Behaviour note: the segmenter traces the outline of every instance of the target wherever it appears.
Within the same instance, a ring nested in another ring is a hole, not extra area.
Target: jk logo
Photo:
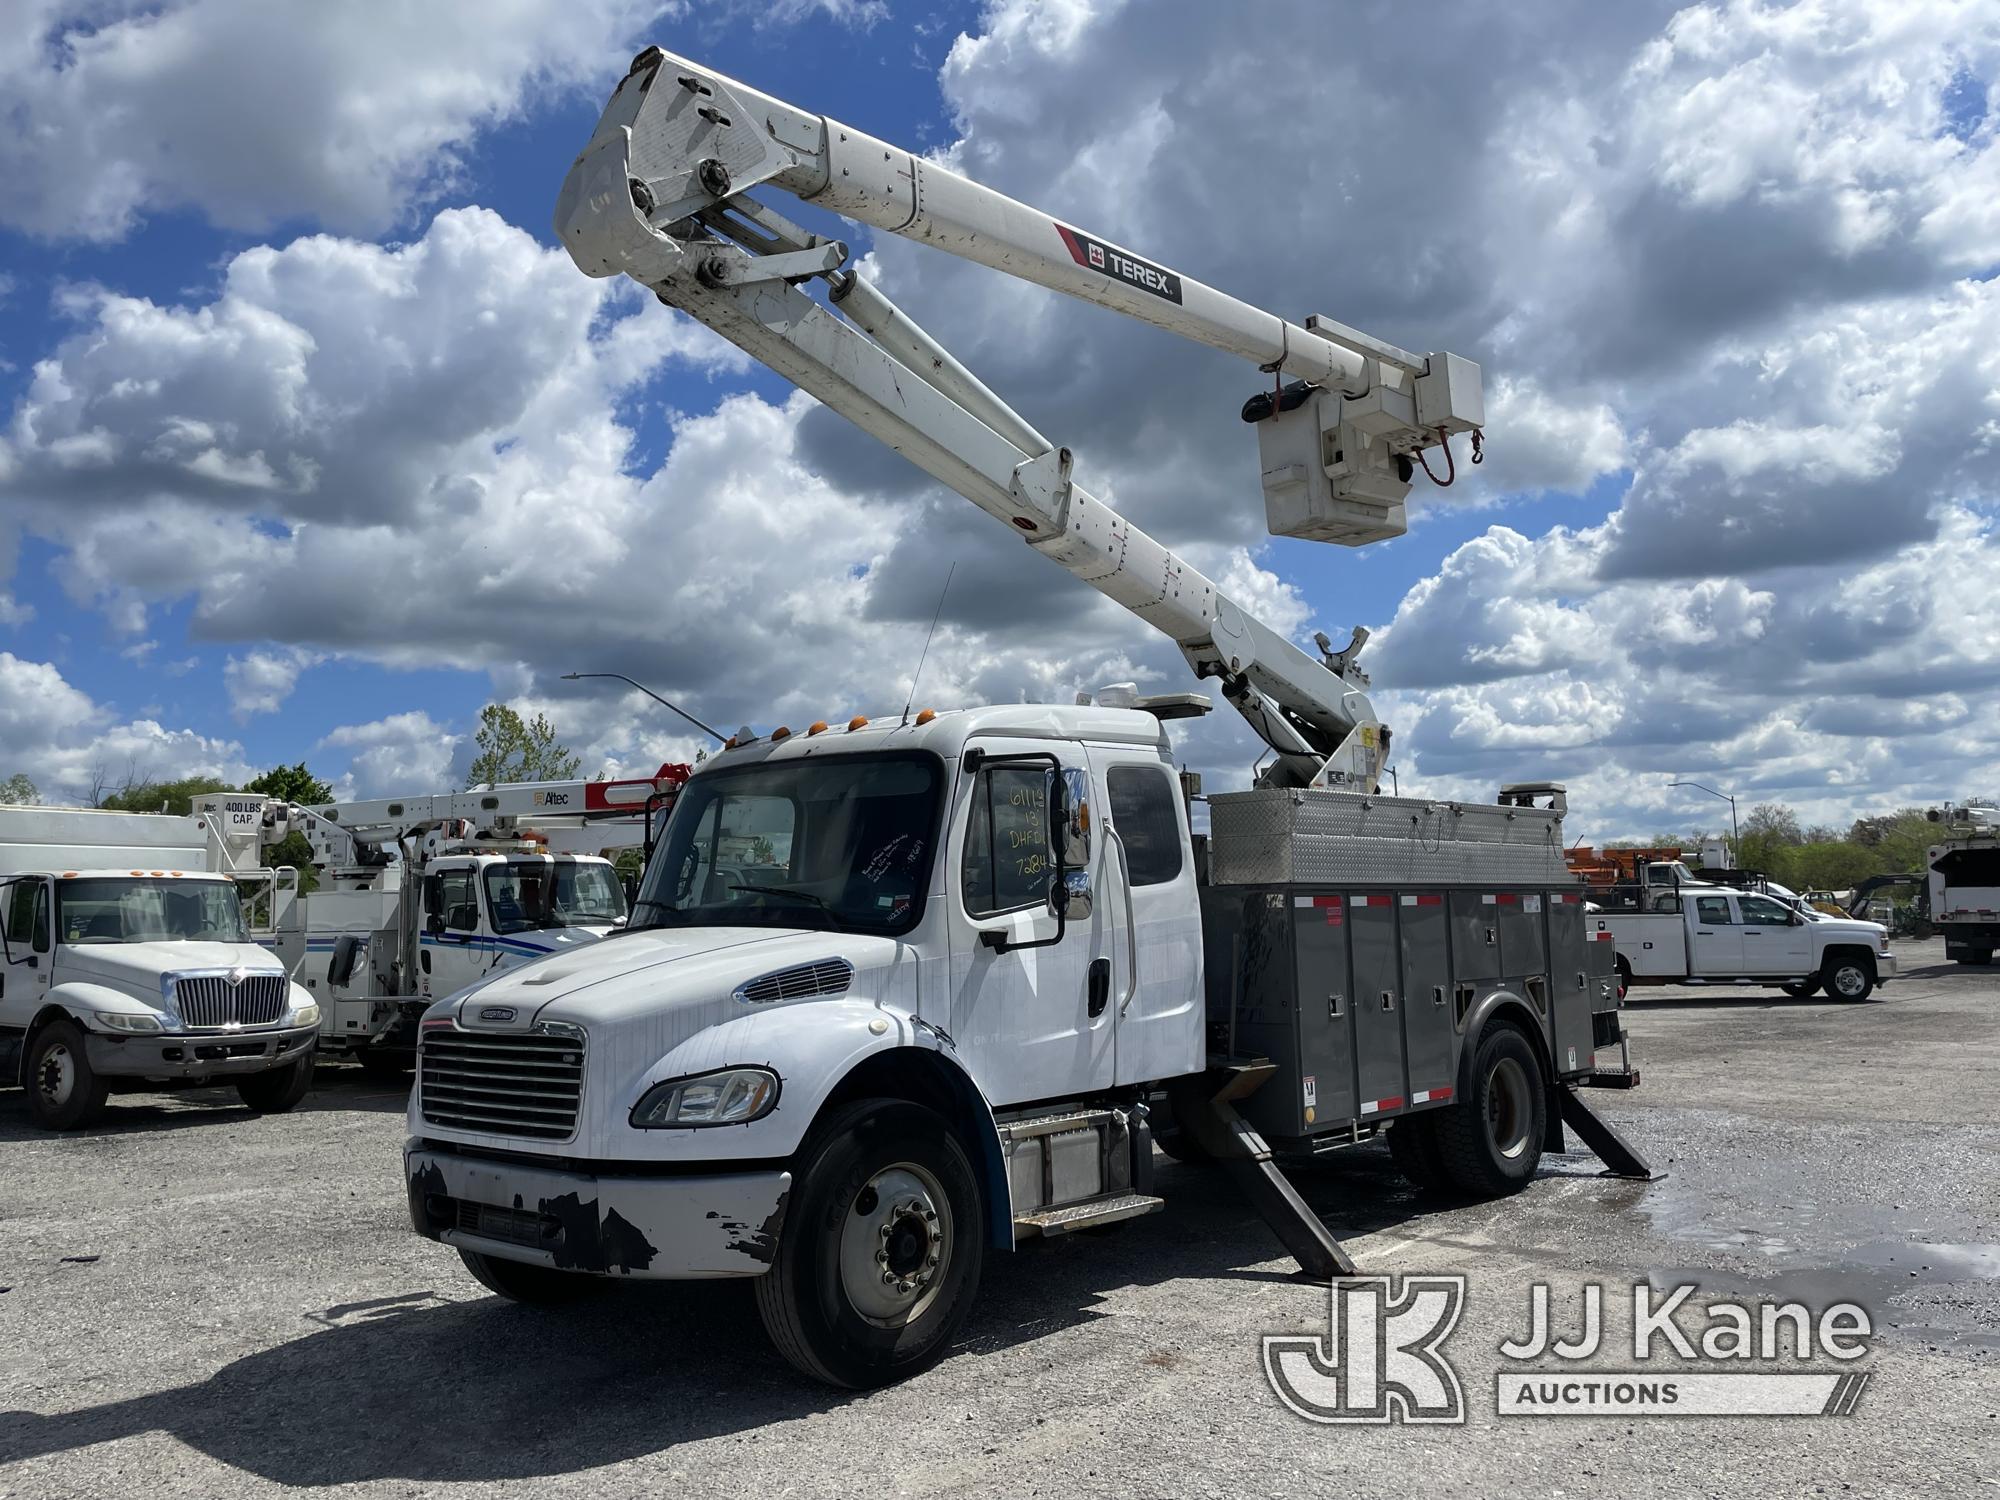
[[[1467,1283],[1463,1276],[1354,1277],[1333,1283],[1328,1337],[1266,1335],[1262,1345],[1264,1373],[1281,1401],[1298,1416],[1319,1423],[1464,1423],[1465,1403],[1458,1375],[1439,1350],[1461,1317]]]

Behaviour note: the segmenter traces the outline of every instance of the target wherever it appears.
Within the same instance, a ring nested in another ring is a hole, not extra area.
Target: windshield
[[[568,925],[611,925],[626,915],[624,896],[612,867],[605,864],[556,858],[532,858],[488,865],[484,876],[494,932],[501,934]]]
[[[696,777],[682,790],[634,907],[634,926],[752,924],[888,933],[907,932],[921,916],[939,818],[941,767],[934,756],[914,753],[784,760]]]
[[[226,881],[134,878],[82,878],[56,881],[59,941],[70,944],[108,944],[165,941],[213,941],[237,943],[248,942],[237,885]]]

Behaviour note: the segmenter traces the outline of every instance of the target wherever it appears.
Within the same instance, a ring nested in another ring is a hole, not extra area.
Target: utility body
[[[1302,1267],[1323,1276],[1354,1267],[1278,1165],[1384,1135],[1412,1179],[1493,1196],[1521,1189],[1569,1124],[1617,1170],[1644,1176],[1646,1164],[1581,1101],[1582,1085],[1630,1085],[1609,946],[1586,941],[1581,888],[1562,860],[1563,793],[1501,807],[1378,795],[1388,732],[1375,717],[1357,659],[1366,633],[1309,655],[1071,479],[1072,461],[847,264],[847,246],[795,226],[745,191],[762,184],[1253,360],[1264,379],[1249,404],[1271,528],[1353,545],[1399,533],[1414,460],[1480,427],[1479,369],[1454,355],[1414,355],[1320,317],[1293,324],[854,130],[650,47],[635,62],[562,190],[555,228],[581,270],[634,278],[897,449],[1043,554],[1168,636],[1269,750],[1255,788],[1208,797],[1209,833],[1192,833],[1194,778],[1175,774],[1167,724],[1210,709],[1207,696],[1108,689],[1074,705],[1003,705],[741,732],[690,777],[654,850],[627,926],[604,941],[498,973],[426,1012],[404,1164],[414,1227],[456,1248],[487,1287],[517,1300],[564,1300],[602,1276],[749,1278],[773,1342],[803,1372],[846,1387],[897,1380],[939,1357],[971,1305],[987,1253],[1156,1211],[1153,1146],[1226,1168]]]
[[[1831,997],[1858,1002],[1898,973],[1884,925],[1819,913],[1779,885],[1761,891],[1702,879],[1677,860],[1639,863],[1634,884],[1590,891],[1590,923],[1595,939],[1613,944],[1620,986],[1667,984],[1778,985],[1791,994],[1804,997],[1823,990]]]
[[[1928,815],[1946,837],[1927,850],[1928,902],[1932,922],[1945,938],[1947,958],[1966,965],[1989,965],[2000,946],[2000,808],[1977,803],[1933,809]]]
[[[255,938],[245,921],[244,895],[268,904],[280,898],[294,872],[257,868],[255,840],[230,842],[211,818],[34,806],[0,808],[0,1080],[23,1085],[30,1114],[43,1129],[72,1129],[96,1119],[112,1089],[143,1084],[233,1082],[248,1105],[263,1112],[292,1108],[309,1088],[320,1015],[315,1000]]]

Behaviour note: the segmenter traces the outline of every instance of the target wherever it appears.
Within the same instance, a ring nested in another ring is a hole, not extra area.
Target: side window
[[[973,917],[983,917],[1045,903],[1049,880],[1047,853],[1046,770],[1042,764],[994,766],[979,772],[972,795],[961,870],[966,912]]]
[[[1738,899],[1745,925],[1776,926],[1790,926],[1791,910],[1780,903],[1765,897],[1755,896],[1745,896]]]
[[[1727,897],[1711,896],[1697,898],[1697,918],[1702,925],[1734,925]]]
[[[1125,847],[1134,887],[1170,882],[1180,876],[1183,858],[1176,804],[1178,794],[1175,780],[1163,767],[1117,766],[1108,771],[1107,782],[1112,823]]]
[[[476,931],[479,924],[475,875],[473,869],[457,868],[444,871],[440,876],[442,916],[447,929],[461,931]]]

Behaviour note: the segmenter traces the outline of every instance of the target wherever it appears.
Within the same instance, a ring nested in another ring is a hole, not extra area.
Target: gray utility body
[[[1565,1093],[1577,1086],[1630,1086],[1638,1080],[1625,1051],[1610,944],[1591,941],[1583,916],[1583,890],[1563,865],[1557,815],[1550,811],[1288,790],[1256,790],[1211,799],[1210,878],[1201,893],[1210,1057],[1267,1058],[1276,1072],[1237,1105],[1242,1116],[1279,1156],[1309,1155],[1371,1136],[1391,1119],[1449,1107],[1459,1096],[1468,1053],[1495,1020],[1510,1021],[1538,1039],[1549,1084],[1548,1143],[1560,1150]]]

